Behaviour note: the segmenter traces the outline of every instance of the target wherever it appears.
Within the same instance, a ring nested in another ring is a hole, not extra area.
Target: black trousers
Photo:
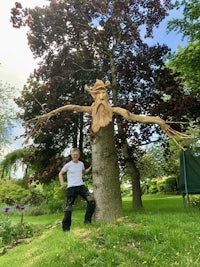
[[[62,227],[63,231],[68,231],[70,230],[71,222],[71,218],[73,205],[78,195],[79,195],[84,198],[83,199],[87,201],[87,206],[84,221],[86,223],[91,223],[91,219],[95,209],[95,202],[93,198],[90,195],[89,191],[85,185],[80,185],[82,186],[78,186],[67,188],[67,198],[65,212],[64,217],[62,223]]]

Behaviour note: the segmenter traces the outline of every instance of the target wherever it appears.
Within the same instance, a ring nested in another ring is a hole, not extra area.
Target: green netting
[[[184,194],[200,194],[200,154],[198,153],[193,153],[189,151],[182,151],[180,155],[180,176],[178,182],[178,189]]]

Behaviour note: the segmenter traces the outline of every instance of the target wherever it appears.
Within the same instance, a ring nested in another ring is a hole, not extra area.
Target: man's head
[[[71,155],[72,161],[76,163],[76,161],[77,163],[80,157],[80,150],[77,148],[73,148],[71,151]]]

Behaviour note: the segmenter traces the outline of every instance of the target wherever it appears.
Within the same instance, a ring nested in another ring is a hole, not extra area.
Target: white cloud
[[[12,27],[12,23],[10,21],[11,10],[15,5],[16,0],[8,0],[4,1],[0,1],[0,36],[1,40],[0,45],[0,78],[3,82],[7,82],[14,86],[18,86],[20,90],[22,88],[30,74],[36,66],[36,60],[34,60],[32,53],[28,46],[26,34],[28,29],[24,28],[18,29]],[[20,1],[24,7],[42,6],[50,2],[43,0],[20,0]]]

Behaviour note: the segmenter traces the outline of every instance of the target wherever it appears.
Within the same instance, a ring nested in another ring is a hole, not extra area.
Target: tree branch
[[[184,149],[177,141],[175,138],[175,136],[184,139],[191,139],[194,137],[191,135],[187,135],[179,132],[170,127],[164,120],[158,117],[150,116],[134,115],[136,114],[131,113],[127,110],[119,107],[113,107],[112,109],[114,113],[118,114],[125,118],[127,120],[131,121],[135,121],[146,124],[151,123],[159,125],[165,134],[169,136],[176,144],[176,145],[182,149]]]
[[[25,139],[24,144],[27,144],[30,138],[35,132],[41,123],[48,119],[49,119],[53,116],[63,111],[68,111],[81,112],[85,112],[91,114],[92,110],[93,109],[89,106],[70,105],[65,105],[49,112],[31,119],[25,122],[25,124],[26,124],[32,121],[37,121],[33,127],[27,138]]]
[[[158,117],[152,116],[148,116],[138,115],[131,113],[127,110],[119,107],[111,107],[112,111],[117,114],[121,115],[123,117],[127,120],[132,121],[134,121],[147,124],[150,123],[159,125],[165,134],[169,136],[176,144],[176,145],[182,149],[184,149],[177,141],[174,137],[179,137],[183,139],[190,139],[194,138],[190,135],[187,135],[179,132],[170,127],[164,120]],[[36,122],[28,136],[24,142],[26,144],[30,138],[34,133],[42,122],[63,111],[85,112],[90,114],[91,116],[92,114],[92,107],[90,106],[68,105],[65,105],[49,112],[31,119],[27,121],[26,121],[25,125],[31,121],[35,121],[36,119]]]

